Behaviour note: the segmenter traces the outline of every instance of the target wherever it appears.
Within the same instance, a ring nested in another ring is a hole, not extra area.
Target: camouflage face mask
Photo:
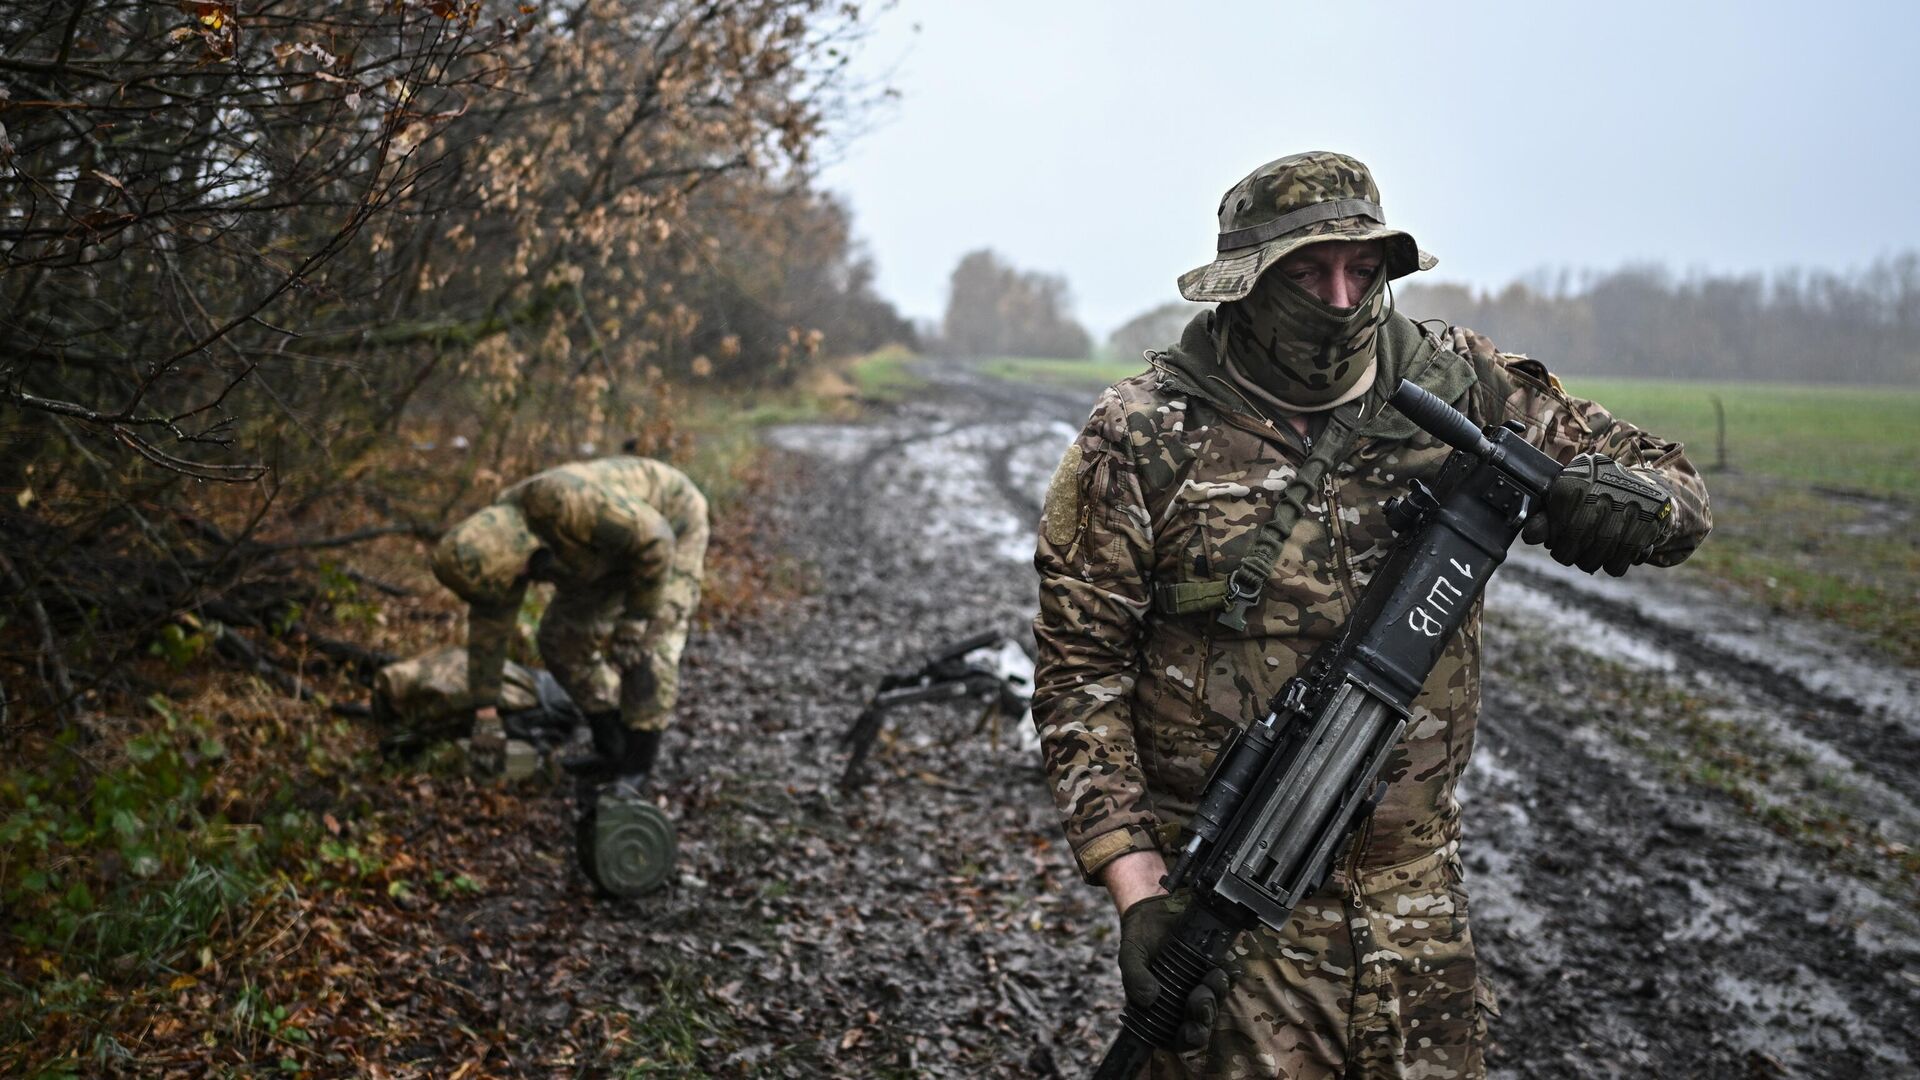
[[[1377,276],[1366,294],[1351,308],[1333,308],[1279,273],[1268,273],[1244,299],[1219,304],[1214,325],[1218,349],[1231,374],[1249,384],[1262,397],[1288,411],[1307,412],[1331,408],[1364,392],[1375,371],[1378,330],[1385,317],[1385,276]]]

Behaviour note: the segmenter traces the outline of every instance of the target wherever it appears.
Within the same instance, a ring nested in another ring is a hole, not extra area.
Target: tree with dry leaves
[[[845,67],[864,30],[857,7],[809,0],[569,0],[528,4],[446,0],[344,0],[338,3],[0,1],[0,447],[1,685],[39,685],[31,705],[68,712],[162,627],[209,611],[265,625],[272,603],[297,603],[296,583],[235,603],[269,556],[394,532],[426,534],[484,478],[551,461],[555,451],[640,435],[643,448],[672,453],[675,380],[782,381],[823,350],[870,344],[904,329],[875,295],[843,209],[811,188],[810,154],[833,120],[866,100]],[[371,464],[414,429],[471,439],[477,451],[450,476],[395,476]]]

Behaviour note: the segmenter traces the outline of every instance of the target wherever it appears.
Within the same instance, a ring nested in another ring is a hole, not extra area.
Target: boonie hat
[[[1291,252],[1315,242],[1338,240],[1386,242],[1383,268],[1389,281],[1437,265],[1437,258],[1419,249],[1411,234],[1387,227],[1378,189],[1366,165],[1349,156],[1329,151],[1312,151],[1284,157],[1264,165],[1229,188],[1218,209],[1217,259],[1179,276],[1180,295],[1191,301],[1207,303],[1237,300],[1247,295],[1260,275]]]
[[[526,517],[516,505],[494,503],[462,521],[442,536],[433,554],[430,566],[441,583],[470,603],[497,603],[510,598],[519,579],[527,573],[529,558],[542,545],[529,528]]]

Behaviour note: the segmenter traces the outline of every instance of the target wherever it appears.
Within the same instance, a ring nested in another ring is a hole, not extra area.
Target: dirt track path
[[[586,972],[571,1007],[627,1030],[626,1043],[690,1065],[668,1075],[1083,1076],[1106,1041],[1119,1003],[1111,914],[1103,895],[1077,883],[1031,750],[973,733],[970,709],[928,706],[898,714],[872,787],[841,793],[838,737],[882,672],[977,630],[1023,631],[1034,606],[1030,532],[1047,477],[1093,395],[1012,387],[957,372],[862,423],[786,427],[771,434],[783,483],[769,517],[811,580],[802,598],[769,618],[696,634],[661,794],[682,828],[683,866],[669,891],[628,906],[591,902],[563,860],[533,845],[515,868],[525,881],[466,919],[506,935],[544,920],[565,932],[524,930],[539,967]],[[1532,558],[1502,570],[1489,597],[1486,697],[1480,750],[1464,786],[1468,875],[1480,952],[1502,1000],[1497,1077],[1871,1077],[1920,1074],[1920,933],[1916,933],[1915,673],[1875,666],[1813,628],[1782,627],[1656,576],[1601,584]],[[516,978],[499,975],[500,1017],[534,1054],[542,1029],[579,1020],[515,998]],[[564,827],[557,797],[527,835]]]

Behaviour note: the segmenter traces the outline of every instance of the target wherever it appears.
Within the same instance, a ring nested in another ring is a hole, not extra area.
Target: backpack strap
[[[1350,453],[1362,434],[1364,407],[1371,404],[1376,418],[1386,403],[1371,391],[1358,400],[1332,410],[1327,426],[1305,461],[1279,495],[1271,514],[1258,528],[1247,551],[1233,571],[1222,581],[1221,610],[1217,622],[1239,632],[1245,629],[1246,613],[1259,602],[1287,541],[1298,521],[1307,514],[1306,501],[1319,490],[1325,476]]]
[[[1269,516],[1257,527],[1247,552],[1229,575],[1211,580],[1163,583],[1154,587],[1154,608],[1164,614],[1181,615],[1218,610],[1217,622],[1238,632],[1245,629],[1247,613],[1257,605],[1295,526],[1307,514],[1306,503],[1319,489],[1325,477],[1366,438],[1410,438],[1418,429],[1387,404],[1401,377],[1409,378],[1449,402],[1456,400],[1476,383],[1475,366],[1464,358],[1438,348],[1408,321],[1389,320],[1386,330],[1412,361],[1398,367],[1405,376],[1384,372],[1365,396],[1331,411],[1327,427],[1289,483],[1282,489]]]

